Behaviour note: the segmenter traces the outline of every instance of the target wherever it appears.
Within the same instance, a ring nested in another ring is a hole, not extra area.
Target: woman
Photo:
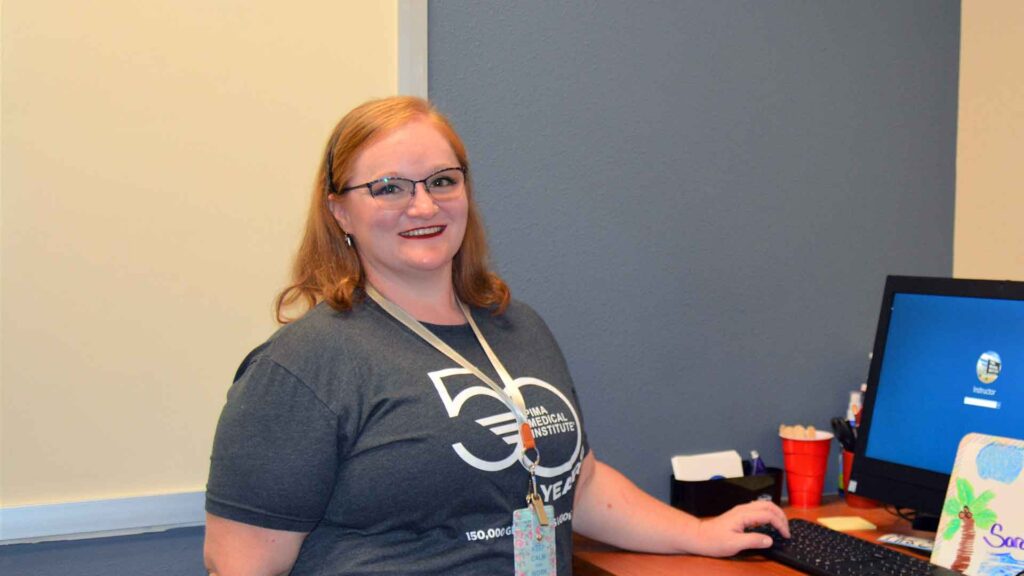
[[[297,303],[310,309],[250,354],[239,369],[217,428],[207,494],[206,564],[215,574],[501,574],[540,564],[570,575],[572,531],[632,550],[724,556],[771,544],[767,536],[743,532],[746,527],[769,523],[788,535],[784,513],[771,503],[751,503],[703,522],[648,496],[613,469],[597,461],[587,444],[574,388],[563,357],[545,323],[528,307],[511,299],[506,284],[487,268],[485,236],[476,208],[465,147],[447,120],[422,99],[398,97],[368,102],[344,116],[331,136],[319,174],[292,284],[278,299],[279,320]]]

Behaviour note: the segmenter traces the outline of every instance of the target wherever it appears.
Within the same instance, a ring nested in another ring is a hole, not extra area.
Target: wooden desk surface
[[[723,559],[678,555],[660,555],[627,552],[578,536],[574,540],[574,575],[579,576],[677,576],[687,574],[712,575],[793,575],[799,572],[758,555],[746,555],[738,557]],[[812,509],[785,508],[788,517],[815,520],[820,517],[835,516],[861,516],[879,527],[874,531],[856,531],[849,534],[873,541],[885,533],[898,533],[933,538],[935,534],[912,531],[909,523],[880,508],[867,509],[851,508],[841,501],[833,501]],[[904,548],[892,547],[897,550],[917,556]]]

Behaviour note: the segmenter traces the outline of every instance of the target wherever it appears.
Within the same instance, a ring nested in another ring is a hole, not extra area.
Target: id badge
[[[545,526],[541,525],[534,511],[530,506],[513,511],[513,526],[515,569],[515,576],[556,576],[557,566],[555,539],[555,528],[552,522]],[[554,519],[554,508],[550,505],[544,506],[548,518]]]

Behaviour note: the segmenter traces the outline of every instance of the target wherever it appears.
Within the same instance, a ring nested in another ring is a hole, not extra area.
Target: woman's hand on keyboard
[[[764,533],[748,532],[748,529],[767,524],[772,526],[784,537],[790,537],[787,518],[781,508],[769,501],[757,501],[737,506],[717,517],[702,519],[698,529],[697,549],[692,552],[702,555],[720,557],[732,556],[743,550],[769,548],[772,544],[772,538]]]

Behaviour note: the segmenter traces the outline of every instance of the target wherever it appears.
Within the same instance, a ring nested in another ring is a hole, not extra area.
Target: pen
[[[759,452],[755,450],[751,450],[751,463],[752,475],[759,475],[766,474],[767,470],[765,465],[759,454]]]

